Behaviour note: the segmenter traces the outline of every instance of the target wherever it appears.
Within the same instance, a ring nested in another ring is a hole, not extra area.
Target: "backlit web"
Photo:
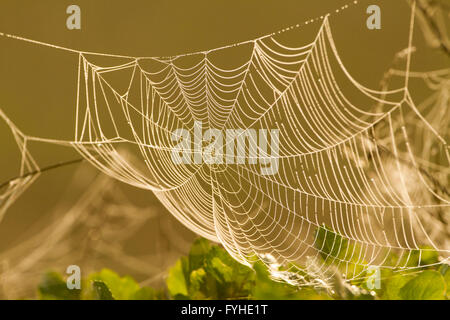
[[[319,22],[316,38],[310,43],[302,43],[285,35],[302,24],[253,40],[217,49],[171,57],[133,57],[90,53],[63,48],[11,36],[20,39],[74,52],[79,55],[75,129],[73,141],[48,140],[25,136],[0,112],[12,131],[23,156],[22,177],[2,190],[2,211],[37,177],[39,169],[27,151],[26,140],[56,143],[73,147],[87,160],[107,175],[134,186],[151,190],[176,218],[197,234],[222,244],[235,259],[250,266],[258,259],[267,264],[274,277],[300,285],[325,285],[337,272],[349,280],[363,277],[369,266],[396,269],[423,268],[420,257],[427,252],[436,251],[441,262],[449,261],[448,218],[450,208],[449,181],[449,71],[445,70],[429,73],[409,72],[411,45],[410,39],[406,70],[392,70],[390,75],[404,80],[401,87],[377,91],[364,86],[351,76],[340,59],[329,24],[329,16],[325,15],[304,23]],[[201,122],[204,130],[214,128],[221,130],[243,128],[243,134],[250,129],[279,129],[278,171],[272,175],[261,175],[261,161],[275,156],[259,148],[260,162],[235,164],[176,164],[171,157],[176,144],[172,139],[173,130],[183,128],[194,134],[194,122]],[[434,93],[419,106],[414,103],[409,90],[409,81],[421,81]],[[247,58],[233,66],[227,65],[228,54]],[[109,58],[108,63],[98,63],[101,58]]]

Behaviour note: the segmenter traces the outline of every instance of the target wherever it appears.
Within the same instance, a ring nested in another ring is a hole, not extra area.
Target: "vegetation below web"
[[[56,272],[48,272],[44,274],[38,288],[38,298],[45,300],[149,300],[172,299],[240,299],[258,300],[291,299],[308,300],[343,299],[408,299],[412,300],[433,299],[450,299],[450,268],[446,263],[427,268],[421,272],[397,273],[393,271],[382,271],[380,289],[368,290],[366,281],[352,282],[347,286],[331,290],[321,288],[293,286],[285,282],[273,281],[263,262],[256,262],[252,269],[237,262],[222,248],[204,239],[199,239],[194,242],[188,255],[179,259],[169,271],[164,290],[147,287],[142,287],[132,278],[128,276],[122,277],[107,268],[91,274],[82,280],[81,290],[67,288],[66,282],[62,275]],[[327,244],[336,243],[336,235],[323,229],[319,231],[318,241],[324,254],[338,256],[344,254],[345,242],[338,250]],[[423,258],[429,263],[437,259],[437,255],[429,254]]]

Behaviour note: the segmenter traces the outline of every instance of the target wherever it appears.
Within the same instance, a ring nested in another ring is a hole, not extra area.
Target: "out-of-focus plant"
[[[308,300],[327,299],[405,299],[410,300],[437,299],[450,299],[450,269],[448,265],[443,264],[437,267],[429,268],[422,272],[404,274],[393,270],[383,270],[381,276],[381,288],[374,291],[368,295],[364,281],[353,285],[358,286],[361,290],[359,294],[306,287],[301,288],[284,282],[274,281],[264,264],[257,261],[252,268],[239,264],[222,248],[204,239],[198,239],[193,245],[188,255],[179,259],[169,271],[165,289],[155,289],[148,287],[141,287],[135,280],[128,276],[121,277],[116,273],[107,269],[91,274],[83,280],[81,290],[69,290],[63,277],[55,272],[49,272],[43,275],[38,291],[39,299],[72,300],[139,300],[172,299],[250,299],[261,300],[290,299]],[[349,244],[343,243],[338,250],[328,244],[336,240],[336,235],[325,229],[318,229],[318,240],[317,245],[322,247],[323,257],[341,257]],[[436,262],[437,256],[430,252],[427,256],[417,255],[417,259],[428,259],[424,262]],[[415,259],[410,259],[411,263],[417,263]]]
[[[416,12],[422,31],[427,42],[431,47],[440,49],[450,57],[450,40],[448,36],[448,32],[446,22],[449,21],[450,15],[450,4],[445,0],[417,0],[417,6],[418,10]]]

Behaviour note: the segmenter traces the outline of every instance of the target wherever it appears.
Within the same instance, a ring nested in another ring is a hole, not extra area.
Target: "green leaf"
[[[174,266],[169,271],[169,275],[166,282],[168,290],[171,296],[175,298],[178,296],[187,297],[188,295],[188,289],[185,277],[181,260],[178,260]]]
[[[444,280],[446,283],[446,295],[447,299],[450,299],[450,268],[448,265],[444,265],[442,268],[442,270],[441,274],[443,273]]]
[[[100,281],[104,283],[107,287],[111,293],[113,298],[117,300],[128,300],[132,299],[136,293],[140,288],[138,284],[129,276],[121,277],[116,273],[108,269],[104,269],[97,273],[93,274],[89,277],[91,281]]]
[[[204,293],[202,291],[206,281],[207,275],[204,269],[203,268],[199,268],[199,269],[192,271],[190,275],[190,285],[189,290],[190,298],[197,299],[204,299],[205,297]]]
[[[348,246],[348,240],[344,238],[340,235],[330,230],[325,227],[319,227],[316,231],[316,238],[314,246],[319,250],[323,258],[327,260],[340,257],[346,253]]]
[[[421,264],[422,266],[434,264],[439,262],[439,254],[437,251],[433,250],[430,248],[425,248],[421,250],[420,266]]]
[[[60,274],[56,272],[46,272],[42,277],[40,282],[38,286],[38,292],[40,300],[79,300],[81,290],[75,289],[68,289],[66,283]]]
[[[133,300],[161,300],[165,299],[163,290],[156,290],[152,288],[148,287],[143,287],[137,291],[133,296]]]
[[[434,264],[439,262],[439,256],[438,252],[434,250],[430,247],[425,246],[420,249],[412,250],[409,254],[405,254],[400,257],[397,265],[405,267],[411,267],[424,266]]]
[[[193,271],[190,275],[190,283],[191,289],[195,291],[200,290],[201,287],[204,282],[206,275],[205,271],[203,268],[199,268],[199,269]]]
[[[94,280],[93,283],[94,296],[96,300],[115,300],[113,297],[111,292],[108,287],[104,282],[98,280]]]
[[[299,288],[283,282],[279,282],[272,280],[266,267],[263,263],[257,262],[254,266],[256,274],[256,282],[252,291],[252,298],[258,300],[301,300],[305,299],[312,300],[317,300],[330,299],[330,297],[324,294],[320,294],[311,288]]]
[[[208,284],[205,293],[210,296],[220,299],[238,298],[247,299],[251,291],[251,288],[254,284],[255,273],[252,269],[238,262],[230,256],[226,250],[218,246],[212,246],[205,260],[205,270],[208,276],[207,280]]]
[[[382,282],[382,287],[383,289],[381,295],[380,294],[381,299],[388,300],[401,300],[402,298],[400,295],[400,291],[405,284],[411,279],[411,276],[405,275],[398,275],[394,276],[391,276],[386,279]]]
[[[316,236],[314,246],[320,253],[326,264],[333,264],[349,279],[356,277],[360,278],[368,267],[368,263],[363,260],[360,260],[363,255],[364,248],[354,242],[350,242],[347,238],[329,229],[325,226],[316,228]],[[352,284],[357,284],[361,283],[361,279],[356,281],[351,281]],[[341,263],[342,261],[346,261],[346,263]]]
[[[211,245],[209,241],[203,238],[199,238],[194,241],[194,242],[191,247],[188,257],[189,263],[189,269],[188,271],[189,273],[194,270],[201,268],[204,262],[207,255],[211,248]]]
[[[435,271],[428,270],[423,272],[416,277],[406,283],[400,290],[399,294],[402,299],[409,300],[441,300],[445,298],[446,284],[443,276],[439,272]]]
[[[216,257],[213,257],[210,262],[211,268],[214,272],[214,275],[218,281],[222,283],[225,282],[231,282],[233,279],[233,269],[222,261],[220,258]]]

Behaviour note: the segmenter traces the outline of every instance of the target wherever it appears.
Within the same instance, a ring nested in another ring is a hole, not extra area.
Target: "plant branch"
[[[18,179],[21,179],[38,174],[49,171],[59,168],[71,165],[85,161],[85,159],[84,158],[80,158],[78,159],[72,160],[51,165],[47,167],[29,172],[25,174],[12,178],[8,180],[1,184],[0,185],[0,190],[4,188],[9,185],[12,181],[14,181]]]
[[[439,41],[439,48],[450,57],[450,45],[449,40],[439,25],[436,17],[433,12],[436,12],[436,8],[442,8],[445,4],[431,0],[425,0],[423,1],[417,1],[417,7],[429,26],[434,35]]]

